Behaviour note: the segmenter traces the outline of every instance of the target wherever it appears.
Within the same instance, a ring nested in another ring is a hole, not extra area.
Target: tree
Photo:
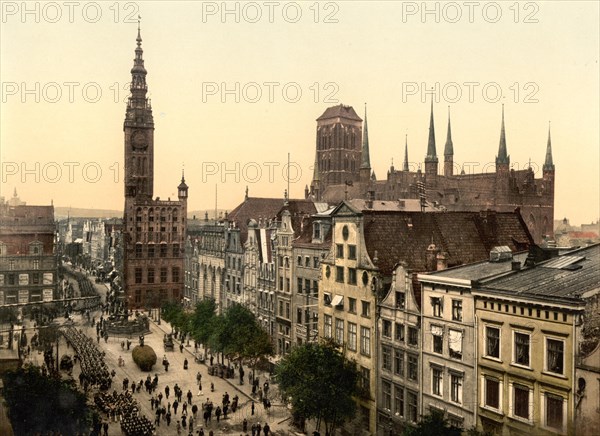
[[[15,434],[35,434],[53,432],[64,434],[79,434],[88,433],[94,417],[92,410],[87,406],[85,395],[77,390],[71,382],[52,377],[44,377],[39,367],[33,366],[27,366],[14,371],[5,373],[3,377],[4,387],[4,396],[8,405],[10,418]]]
[[[275,376],[283,396],[291,401],[292,409],[295,416],[317,420],[317,428],[320,428],[321,421],[325,421],[326,434],[334,434],[336,428],[346,420],[355,414],[356,405],[353,398],[358,394],[358,370],[355,362],[347,359],[342,353],[334,342],[325,340],[319,343],[308,343],[297,346],[279,362],[275,371]]]
[[[214,330],[214,323],[217,317],[216,312],[216,302],[212,299],[205,299],[197,303],[194,313],[191,316],[190,322],[192,335],[197,342],[207,346],[212,335]]]
[[[142,346],[136,346],[132,351],[132,357],[134,361],[141,370],[147,372],[152,370],[152,368],[157,361],[157,356],[154,349],[147,345]]]
[[[407,427],[404,432],[404,436],[461,436],[462,432],[460,428],[451,425],[444,415],[444,412],[434,410],[428,415],[423,416],[421,421],[414,427]]]

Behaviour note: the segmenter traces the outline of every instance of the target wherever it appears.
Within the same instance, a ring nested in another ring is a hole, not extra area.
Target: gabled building
[[[406,212],[395,210],[378,210],[375,203],[367,203],[365,209],[359,209],[350,201],[341,203],[332,213],[332,240],[330,253],[322,262],[322,281],[319,291],[320,308],[319,317],[319,335],[333,338],[345,347],[346,354],[357,362],[361,375],[362,396],[359,400],[359,410],[363,420],[365,433],[374,434],[376,430],[376,404],[379,390],[378,355],[382,352],[378,335],[381,327],[378,319],[379,305],[389,293],[392,286],[394,271],[399,262],[405,262],[408,274],[437,269],[437,255],[445,253],[444,266],[458,265],[488,258],[490,249],[498,245],[508,245],[514,250],[526,248],[533,240],[518,212],[507,213],[483,212],[454,212],[438,213]],[[419,289],[413,289],[417,301],[421,302]],[[417,329],[414,340],[419,344],[421,334]]]

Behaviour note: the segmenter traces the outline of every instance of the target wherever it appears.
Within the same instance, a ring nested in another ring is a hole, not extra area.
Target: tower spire
[[[445,145],[444,154],[446,156],[453,156],[453,144],[451,134],[451,127],[450,110],[450,106],[448,106],[448,120],[447,137]]]
[[[502,104],[502,114],[501,131],[498,155],[496,159],[496,166],[500,165],[504,165],[508,166],[510,162],[510,158],[507,153],[507,150],[505,134],[504,111],[504,104]]]
[[[407,172],[409,171],[408,156],[407,136],[407,134],[406,133],[405,136],[405,153],[403,165],[403,171]]]
[[[368,131],[367,116],[367,105],[365,102],[364,128],[363,135],[363,140],[361,154],[361,168],[371,168],[370,162],[369,147]]]
[[[148,102],[146,97],[147,89],[146,78],[147,72],[144,66],[143,54],[143,50],[141,46],[142,41],[141,34],[141,17],[138,15],[138,32],[136,40],[137,46],[135,50],[135,54],[134,65],[131,71],[132,77],[130,88],[131,94],[130,99],[130,103],[134,104],[137,107],[144,107]]]
[[[550,123],[549,121],[548,131],[548,135],[547,146],[546,151],[545,162],[543,166],[543,171],[554,171],[555,169],[553,162],[552,154],[551,141]]]
[[[448,105],[448,120],[447,137],[445,145],[444,154],[444,176],[453,176],[453,146],[451,134],[450,108]]]
[[[433,162],[437,163],[438,161],[436,150],[435,135],[434,125],[433,108],[433,96],[432,94],[431,109],[430,118],[429,135],[428,142],[427,155],[425,161],[428,162]]]

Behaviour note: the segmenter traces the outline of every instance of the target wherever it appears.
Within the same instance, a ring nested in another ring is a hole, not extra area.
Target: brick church
[[[124,125],[125,188],[124,231],[125,248],[123,272],[128,309],[160,307],[165,301],[178,301],[183,297],[184,277],[184,255],[186,228],[188,188],[183,176],[178,187],[178,200],[153,198],[154,152],[154,125],[151,105],[147,95],[146,71],[142,54],[140,30],[138,25],[137,46],[135,56],[130,89],[131,93],[127,104]]]
[[[488,209],[504,212],[512,212],[518,207],[536,242],[541,242],[546,235],[553,236],[555,167],[552,160],[551,141],[549,132],[541,178],[536,178],[531,167],[521,170],[511,169],[506,140],[503,109],[499,144],[494,172],[475,174],[455,174],[454,153],[449,116],[443,156],[443,173],[439,173],[439,162],[436,145],[432,102],[427,150],[423,170],[409,169],[408,148],[406,144],[403,166],[400,171],[391,166],[385,180],[378,180],[371,168],[366,108],[364,123],[351,106],[340,105],[328,108],[317,120],[316,152],[313,179],[305,195],[315,200],[335,203],[345,199],[359,198],[377,200],[422,199],[424,205],[435,205],[437,210],[460,211],[477,211]]]

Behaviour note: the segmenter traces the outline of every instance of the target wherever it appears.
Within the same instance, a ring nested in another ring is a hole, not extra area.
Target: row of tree
[[[254,368],[259,361],[272,356],[274,350],[270,337],[258,323],[253,313],[244,306],[237,304],[230,306],[221,314],[217,314],[215,300],[205,299],[198,303],[193,311],[186,311],[180,305],[173,303],[166,303],[162,309],[162,318],[168,322],[176,329],[185,334],[190,334],[193,339],[213,352],[221,355],[221,363],[226,356],[229,360],[237,360],[244,361]]]

